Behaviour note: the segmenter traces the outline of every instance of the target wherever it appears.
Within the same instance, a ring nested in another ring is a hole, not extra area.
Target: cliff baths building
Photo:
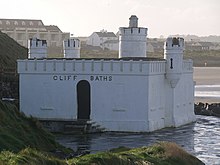
[[[131,15],[130,20],[129,27],[121,27],[119,30],[119,59],[97,59],[93,58],[85,59],[80,58],[80,42],[76,39],[72,39],[64,41],[64,59],[47,59],[47,46],[45,41],[35,39],[29,40],[29,58],[24,60],[18,60],[18,72],[20,76],[20,108],[26,115],[30,115],[46,121],[72,121],[83,120],[100,126],[106,131],[148,132],[167,127],[176,127],[195,121],[194,108],[194,93],[193,70],[193,64],[191,60],[183,60],[184,42],[183,38],[168,38],[164,45],[164,59],[148,58],[146,55],[146,44],[147,28],[138,27],[138,18]]]

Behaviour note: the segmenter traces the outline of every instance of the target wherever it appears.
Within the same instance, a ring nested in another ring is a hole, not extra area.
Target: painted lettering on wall
[[[90,76],[90,80],[93,81],[112,81],[112,76]]]
[[[75,75],[54,75],[53,77],[53,81],[54,80],[66,81],[71,80],[76,80],[77,78],[77,76]]]
[[[70,81],[81,80],[80,76],[74,75],[53,75],[52,78],[54,81]],[[109,82],[113,80],[113,77],[112,76],[100,75],[91,75],[87,77],[88,80],[93,81],[104,81],[108,82],[109,80]]]

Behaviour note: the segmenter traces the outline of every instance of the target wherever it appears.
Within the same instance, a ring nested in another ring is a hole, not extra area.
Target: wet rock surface
[[[195,114],[198,115],[214,116],[220,117],[220,103],[212,103],[210,104],[206,103],[202,103],[200,102],[196,104],[195,103],[194,108]]]

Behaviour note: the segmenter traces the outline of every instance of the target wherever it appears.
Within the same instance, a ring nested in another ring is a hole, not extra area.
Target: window
[[[33,26],[33,22],[31,20],[29,24],[32,26]]]
[[[0,21],[0,24],[2,24],[2,21]]]
[[[25,22],[23,20],[22,23],[23,27],[25,24]]]
[[[8,21],[6,21],[6,25],[10,25],[10,22]]]
[[[14,21],[14,25],[18,25],[18,22],[16,21]]]

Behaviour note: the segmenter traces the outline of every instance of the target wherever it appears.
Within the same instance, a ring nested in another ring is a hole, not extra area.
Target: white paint
[[[170,38],[172,37],[168,38],[167,39],[164,45],[164,60],[165,58],[167,62],[166,69],[166,77],[170,83],[173,88],[175,87],[179,80],[181,76],[182,72],[182,67],[183,61],[182,63],[183,57],[184,43],[184,39],[182,38]]]
[[[36,38],[31,38],[33,39],[29,39],[28,42],[28,58],[47,58],[47,44],[46,40],[40,40]]]
[[[138,18],[135,16],[131,16],[129,20],[129,27],[120,27],[119,30],[119,58],[128,57],[146,57],[146,51],[147,31],[148,30],[147,28],[137,27],[138,25]]]
[[[194,108],[194,93],[193,68],[191,60],[183,60],[183,39],[179,39],[168,38],[166,42],[164,60],[158,59],[152,61],[147,58],[111,59],[36,59],[18,60],[18,71],[20,79],[20,110],[27,115],[31,115],[40,119],[49,120],[78,120],[78,96],[80,92],[77,89],[77,85],[82,80],[86,80],[90,86],[90,99],[91,103],[89,120],[98,124],[107,131],[138,132],[148,132],[167,127],[177,127],[195,121]],[[173,69],[169,68],[170,64],[169,59],[173,57]],[[175,45],[178,39],[180,45]],[[83,95],[89,92],[84,91]],[[134,56],[138,58],[143,56]],[[138,40],[137,43],[141,44]]]
[[[112,32],[103,31],[99,32],[94,32],[89,36],[87,41],[86,44],[89,45],[94,46],[98,46],[104,49],[104,45],[103,44],[107,41],[116,41],[118,40],[117,36]]]
[[[63,41],[64,57],[65,58],[80,58],[80,43],[79,39],[68,39],[64,41]]]

